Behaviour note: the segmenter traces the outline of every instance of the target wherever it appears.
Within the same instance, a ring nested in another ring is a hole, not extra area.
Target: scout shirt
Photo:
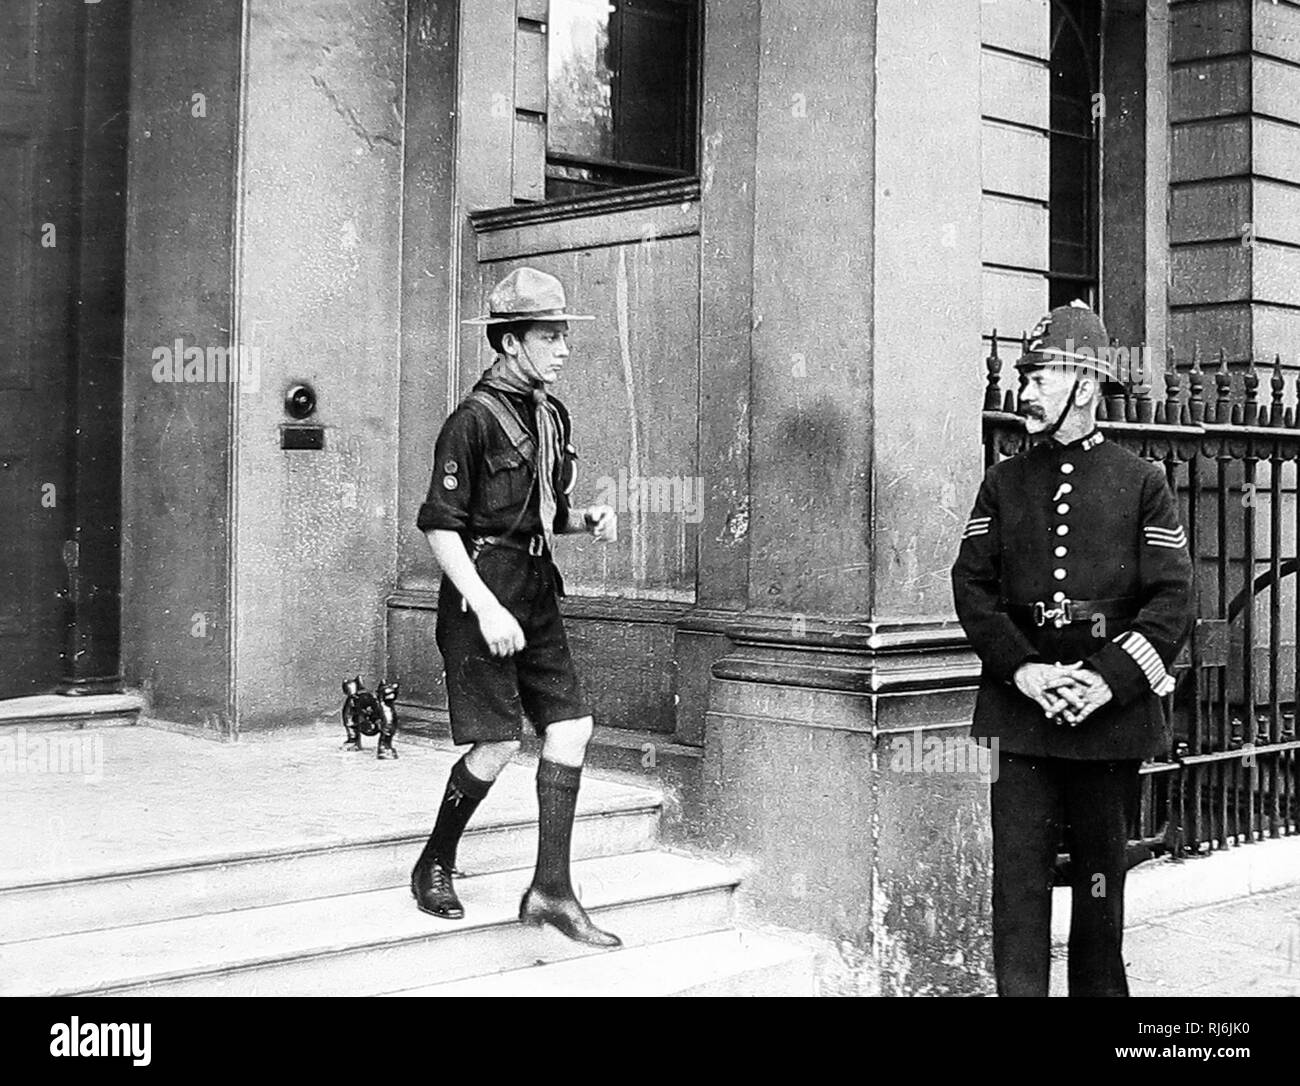
[[[1175,687],[1170,669],[1193,620],[1192,569],[1187,543],[1163,469],[1129,452],[1096,431],[1067,445],[1048,439],[987,470],[965,530],[952,576],[957,615],[983,665],[971,736],[999,739],[999,749],[1016,754],[1095,760],[1140,759],[1167,752],[1171,735],[1162,700]],[[1041,707],[1014,686],[1014,672],[1025,662],[1082,662],[1106,678],[1113,699],[1075,727],[1047,720]],[[1061,624],[1048,614],[1068,600],[1086,601],[1084,620]]]
[[[419,531],[448,530],[459,533],[472,556],[474,537],[510,535],[524,541],[541,532],[540,495],[533,478],[534,467],[514,445],[489,408],[468,396],[447,419],[438,436],[430,486],[416,518]],[[575,480],[577,454],[571,442],[571,425],[567,410],[557,398],[550,397],[561,418],[561,456],[557,458],[555,481],[556,512],[553,529],[558,534],[568,522],[571,494]],[[489,388],[480,381],[476,386],[510,405],[536,444],[538,434],[531,396]],[[563,595],[562,581],[555,570],[558,589]]]

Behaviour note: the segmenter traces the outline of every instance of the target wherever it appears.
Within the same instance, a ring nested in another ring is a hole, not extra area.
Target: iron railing
[[[1300,509],[1295,480],[1300,454],[1300,374],[1288,379],[1278,358],[1269,374],[1269,401],[1260,403],[1261,374],[1253,364],[1229,368],[1222,354],[1212,372],[1203,371],[1198,357],[1181,371],[1170,356],[1165,367],[1163,396],[1153,397],[1146,384],[1111,385],[1099,415],[1100,428],[1113,440],[1163,466],[1179,502],[1196,575],[1197,622],[1176,667],[1177,687],[1166,703],[1174,721],[1172,748],[1143,766],[1141,812],[1130,843],[1136,860],[1164,851],[1179,856],[1300,832],[1297,694],[1300,689],[1300,593],[1298,589]],[[1001,389],[1001,363],[995,331],[988,360],[983,427],[986,466],[1022,450],[1028,439],[1017,409],[1016,391]],[[1286,405],[1288,383],[1294,385],[1294,403]]]

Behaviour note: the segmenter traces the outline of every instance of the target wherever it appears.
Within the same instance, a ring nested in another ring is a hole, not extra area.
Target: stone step
[[[130,692],[121,694],[75,695],[49,694],[0,699],[0,734],[11,728],[34,732],[130,725],[136,724],[145,705],[145,699],[139,693]]]
[[[814,953],[801,945],[754,932],[725,930],[602,954],[526,967],[496,974],[432,985],[396,994],[437,997],[521,997],[794,996],[815,996]]]
[[[406,886],[11,943],[0,948],[0,995],[365,995],[389,993],[598,953],[569,941],[550,928],[528,929],[517,922],[518,902],[530,876],[524,871],[511,871],[465,878],[457,885],[468,916],[460,921],[443,921],[417,911]],[[736,873],[717,863],[661,851],[583,860],[572,865],[574,886],[596,922],[620,935],[629,948],[721,930],[729,924]]]
[[[0,885],[0,944],[81,932],[407,886],[411,868],[427,838],[428,827],[422,824],[391,833],[324,843],[305,838],[239,852],[208,851],[166,863],[133,865],[119,859],[115,869],[61,875],[40,881]],[[581,794],[571,850],[575,860],[641,852],[655,847],[660,801],[653,793],[587,789]],[[468,876],[533,868],[537,846],[536,803],[501,802],[484,808],[468,829],[459,850],[458,865]]]

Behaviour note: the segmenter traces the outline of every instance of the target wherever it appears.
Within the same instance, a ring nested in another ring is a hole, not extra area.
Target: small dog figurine
[[[396,759],[398,756],[392,745],[397,729],[397,718],[395,704],[399,688],[398,681],[383,681],[376,690],[379,719],[379,738],[376,757],[381,760]]]
[[[342,750],[356,752],[363,750],[361,736],[380,735],[376,757],[382,761],[398,758],[392,744],[397,728],[395,702],[399,687],[398,682],[382,682],[374,693],[366,691],[358,676],[343,682],[342,687],[345,697],[341,713],[346,738]]]

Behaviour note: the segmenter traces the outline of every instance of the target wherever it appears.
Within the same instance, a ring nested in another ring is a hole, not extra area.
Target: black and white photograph
[[[288,1030],[321,1065],[431,1029],[450,1048],[481,997],[515,1000],[552,1045],[576,1028],[571,998],[764,997],[755,1019],[709,1032],[757,1055],[769,1007],[818,998],[809,1028],[852,1037],[860,998],[881,1037],[924,1015],[983,1044],[1011,1029],[1080,1067],[1260,1066],[1300,976],[1300,0],[0,0],[0,993],[14,1013],[0,1035],[45,1068],[193,1071],[206,1061],[199,1029],[278,1048]],[[606,1002],[592,1012],[667,1025]],[[778,1009],[772,1039],[804,1032]],[[1043,1067],[1027,1046],[1002,1067]]]

